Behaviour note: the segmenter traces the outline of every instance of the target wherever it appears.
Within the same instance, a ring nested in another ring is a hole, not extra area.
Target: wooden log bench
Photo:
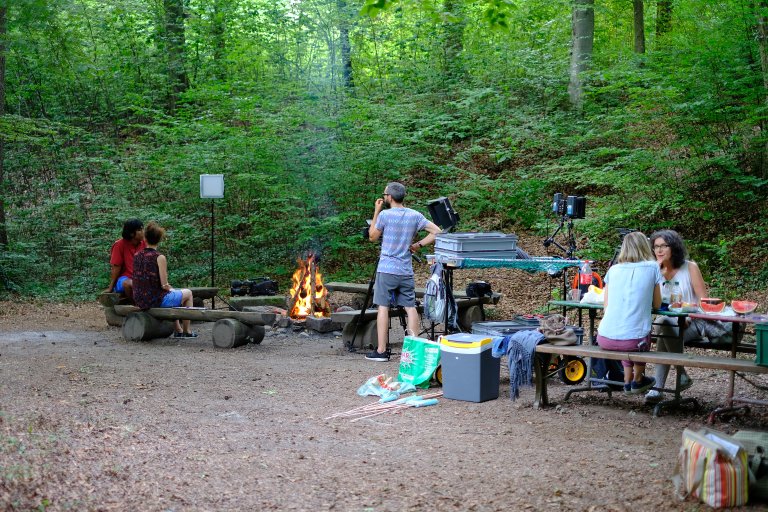
[[[218,348],[231,348],[243,345],[250,341],[258,344],[263,340],[265,333],[264,325],[271,325],[275,321],[276,315],[272,313],[256,312],[244,312],[224,310],[211,310],[194,308],[153,308],[143,311],[134,306],[126,305],[114,305],[116,314],[126,317],[122,327],[123,338],[127,341],[143,341],[160,337],[166,337],[173,333],[173,320],[186,320],[202,322],[215,322],[212,333],[214,346]]]
[[[111,326],[120,327],[123,325],[124,317],[116,313],[114,307],[117,305],[131,305],[132,301],[118,293],[112,292],[103,292],[97,296],[97,302],[103,307],[107,324]],[[219,289],[214,287],[189,287],[193,295],[193,305],[197,307],[202,307],[204,299],[211,299],[218,294]]]
[[[651,352],[634,352],[606,351],[597,346],[580,345],[560,346],[544,343],[536,347],[534,408],[538,409],[545,406],[550,405],[547,393],[547,375],[551,355],[572,356],[585,358],[590,357],[614,360],[627,360],[638,363],[666,364],[674,366],[705,368],[727,371],[764,374],[768,372],[768,367],[758,366],[754,361],[727,357],[705,356],[687,353]],[[663,407],[688,403],[696,403],[694,398],[681,398],[680,393],[679,374],[676,378],[675,389],[665,391],[674,393],[674,398],[660,402],[654,407],[654,416],[658,416]],[[573,392],[596,390],[608,392],[610,398],[611,388],[603,385],[593,385],[588,375],[587,387],[570,389],[563,400],[567,400]],[[732,390],[728,400],[732,400]]]
[[[377,322],[378,308],[371,308],[363,312],[356,310],[332,313],[331,320],[343,325],[342,338],[345,344],[350,344],[354,336],[356,348],[363,348],[367,346],[376,346],[378,338],[377,333]],[[462,330],[471,331],[472,323],[484,320],[483,304],[496,304],[501,296],[495,293],[493,297],[456,298],[458,310],[458,323]],[[389,318],[395,318],[398,313],[397,309],[390,307]],[[419,314],[423,313],[423,307],[417,304],[416,309]]]

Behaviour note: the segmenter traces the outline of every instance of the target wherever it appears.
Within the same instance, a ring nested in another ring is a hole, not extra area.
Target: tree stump
[[[357,334],[355,340],[354,348],[369,348],[378,346],[377,323],[376,319],[368,322],[361,321],[355,330],[355,322],[353,321],[346,324],[342,332],[342,341],[348,346],[351,342],[356,330],[357,330]]]
[[[126,317],[122,327],[123,336],[126,341],[144,341],[156,338],[168,337],[174,332],[174,327],[173,322],[161,321],[144,312],[133,312]]]
[[[458,322],[461,329],[467,332],[471,332],[473,323],[483,321],[483,311],[479,305],[472,305],[460,311],[458,315]]]
[[[124,317],[117,314],[113,305],[109,307],[105,307],[104,310],[106,321],[109,326],[121,327],[124,321]]]
[[[232,348],[244,345],[251,341],[258,344],[263,340],[265,334],[265,330],[263,326],[251,325],[245,324],[237,320],[230,318],[225,318],[216,321],[213,328],[212,335],[214,346],[218,348]]]

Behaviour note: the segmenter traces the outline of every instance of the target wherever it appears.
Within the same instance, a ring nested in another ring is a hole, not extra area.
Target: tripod
[[[637,231],[637,229],[627,228],[617,228],[617,231],[620,237],[620,243],[616,248],[612,257],[608,264],[608,268],[609,268],[616,263],[621,250],[621,247],[625,236],[630,233]]]
[[[553,233],[543,241],[544,248],[547,248],[551,245],[553,245],[565,254],[567,259],[572,259],[577,248],[573,228],[573,218],[567,215],[562,215],[559,221],[559,225]],[[564,226],[567,226],[567,230],[566,241],[569,247],[565,248],[555,240],[556,235],[561,231]]]
[[[352,338],[347,347],[348,352],[356,352],[355,343],[359,328],[360,320],[364,315],[368,308],[373,305],[373,292],[375,284],[376,272],[375,268],[373,274],[369,280],[367,292],[361,309],[361,313],[354,320],[354,329]],[[403,331],[407,330],[407,324],[406,313],[404,307],[395,303],[394,291],[390,299],[390,310],[393,306]],[[391,353],[389,339],[387,339],[387,346],[386,353],[389,355]],[[390,319],[390,329],[391,327],[391,317]]]

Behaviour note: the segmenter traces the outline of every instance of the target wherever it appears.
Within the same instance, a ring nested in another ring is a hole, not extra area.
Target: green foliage
[[[635,56],[630,45],[633,13],[626,2],[609,0],[596,6],[595,48],[581,112],[570,110],[567,97],[571,2],[563,0],[453,2],[405,0],[267,2],[263,0],[187,1],[185,70],[191,84],[170,105],[166,33],[162,3],[139,0],[85,2],[25,0],[8,5],[6,116],[0,118],[4,155],[1,190],[10,242],[0,253],[0,293],[87,299],[107,284],[108,250],[128,217],[160,221],[170,234],[162,249],[169,257],[172,283],[207,286],[210,279],[211,205],[215,218],[216,285],[226,287],[230,279],[270,274],[286,286],[297,257],[311,251],[320,254],[323,271],[331,278],[365,281],[372,272],[378,249],[360,235],[384,183],[397,179],[409,186],[408,204],[424,212],[426,200],[448,195],[467,230],[551,230],[549,203],[554,192],[587,195],[587,218],[574,222],[581,256],[607,261],[619,240],[614,228],[679,229],[712,286],[726,296],[768,285],[765,194],[768,183],[768,122],[754,11],[741,0],[676,2],[673,28],[663,41],[655,41],[653,9],[646,8],[647,54]],[[225,199],[199,200],[199,174],[225,174]],[[343,87],[339,29],[343,20],[349,32],[354,88]]]

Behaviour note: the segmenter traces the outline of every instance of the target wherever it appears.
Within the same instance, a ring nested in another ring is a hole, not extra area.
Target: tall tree
[[[7,9],[6,5],[0,5],[0,124],[5,113],[5,79],[6,57]],[[8,239],[5,209],[5,183],[4,160],[4,139],[0,134],[0,248],[5,248],[8,244]]]
[[[226,66],[225,62],[226,50],[226,32],[227,10],[226,0],[214,0],[211,17],[211,30],[213,53],[214,72],[217,78],[222,81],[226,79]]]
[[[764,105],[768,105],[768,0],[760,0],[757,4],[757,36],[761,67],[764,88],[763,93],[763,101]],[[768,140],[763,149],[763,153],[760,158],[761,176],[768,176]],[[765,138],[766,127],[763,122],[762,130]]]
[[[461,55],[463,48],[463,42],[464,28],[466,22],[462,12],[462,0],[444,0],[443,8],[446,19],[444,23],[444,36],[443,43],[445,59],[444,65],[445,71],[448,76],[459,76],[462,72]]]
[[[634,36],[634,52],[641,54],[645,53],[645,41],[644,18],[644,0],[633,0],[633,8],[634,14],[633,18]]]
[[[170,89],[169,100],[169,110],[174,111],[179,94],[185,91],[189,84],[186,70],[185,47],[184,8],[183,0],[163,0],[165,15],[165,40],[168,63],[168,73]]]
[[[351,47],[349,35],[350,19],[346,0],[337,0],[337,7],[339,15],[339,35],[341,48],[342,70],[342,77],[344,88],[350,88],[354,87],[353,71],[351,57]]]
[[[657,0],[656,9],[657,7],[656,24],[656,43],[657,45],[661,44],[661,41],[666,34],[670,32],[672,23],[672,0]]]
[[[569,98],[572,105],[577,108],[581,108],[583,97],[583,82],[582,75],[589,67],[593,50],[595,20],[594,13],[594,0],[574,0],[572,15],[572,44],[570,64],[570,79],[568,88]]]

